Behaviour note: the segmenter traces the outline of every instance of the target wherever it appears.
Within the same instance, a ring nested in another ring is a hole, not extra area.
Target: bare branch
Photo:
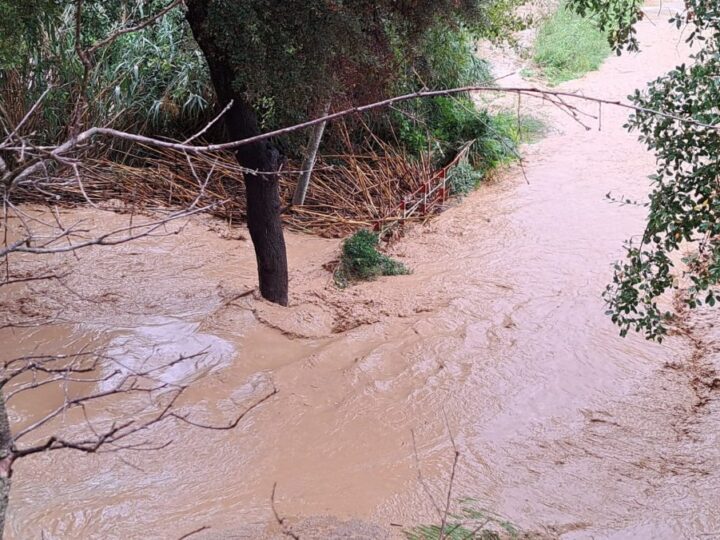
[[[12,278],[8,275],[4,276],[7,278],[4,281],[0,282],[0,286],[37,281],[42,281],[55,279],[59,280],[65,278],[70,274],[65,274],[48,274],[37,276],[28,276],[24,277]]]
[[[43,443],[18,449],[13,441],[11,456],[13,462],[22,457],[51,450],[72,449],[88,453],[96,453],[104,446],[111,445],[138,433],[170,417],[169,413],[186,387],[180,387],[174,394],[166,406],[161,409],[153,418],[147,421],[139,422],[135,420],[130,420],[119,425],[113,424],[110,429],[92,439],[87,439],[75,441],[70,441],[53,435]],[[169,445],[171,441],[151,447],[151,449],[160,449]],[[140,448],[144,443],[122,447],[123,449]]]
[[[129,394],[138,393],[145,393],[150,394],[168,388],[170,385],[166,383],[153,387],[147,388],[139,386],[134,382],[128,387],[127,382],[133,380],[131,376],[123,378],[120,382],[110,389],[83,396],[73,399],[67,401],[40,419],[20,431],[12,438],[16,442],[30,433],[47,424],[61,414],[74,407],[83,405],[93,401],[98,401],[104,398],[121,393]]]
[[[440,531],[439,540],[444,540],[448,537],[445,533],[445,528],[447,525],[447,519],[450,513],[451,500],[457,465],[460,455],[451,430],[449,424],[445,410],[443,408],[443,414],[445,422],[454,452],[453,461],[446,496],[446,503],[442,518]]]
[[[183,422],[196,427],[213,430],[232,430],[239,424],[242,419],[254,409],[278,393],[277,389],[273,387],[273,391],[262,398],[236,417],[234,420],[225,425],[221,425],[205,424],[188,419],[187,415],[182,415],[175,413],[171,413],[173,417]]]
[[[432,504],[435,509],[439,519],[442,519],[443,515],[440,509],[440,507],[437,503],[425,480],[423,475],[418,452],[414,430],[411,430],[411,435],[412,439],[415,462],[417,471],[418,480],[423,488],[425,492]]]
[[[192,136],[184,141],[183,144],[188,144],[194,140],[200,137],[208,131],[222,116],[232,108],[234,101],[230,100],[229,102],[218,115],[205,125],[202,129]]]
[[[271,496],[271,507],[275,518],[277,522],[281,528],[282,533],[286,536],[295,540],[300,540],[300,537],[290,529],[286,522],[286,518],[280,516],[276,509],[275,500],[275,496],[277,484],[276,481],[273,485]]]
[[[90,383],[94,383],[105,382],[113,378],[121,373],[118,369],[103,377],[91,378],[76,378],[68,376],[69,373],[79,373],[75,370],[68,370],[68,373],[62,373],[58,376],[49,378],[41,381],[34,381],[20,386],[4,396],[6,404],[14,397],[27,391],[36,389],[49,384],[73,382],[89,384]]]
[[[19,394],[50,384],[111,382],[111,387],[71,398],[66,395],[64,402],[31,424],[18,431],[9,441],[8,454],[0,464],[0,469],[9,477],[12,473],[13,463],[18,459],[42,452],[66,449],[91,453],[125,451],[145,451],[161,449],[171,444],[172,440],[155,442],[150,437],[144,439],[136,437],[158,424],[167,420],[179,421],[202,429],[229,430],[237,426],[245,416],[278,392],[274,387],[272,391],[240,413],[233,421],[226,425],[213,426],[194,421],[176,411],[177,402],[189,386],[155,379],[156,375],[179,363],[205,356],[207,349],[192,355],[182,356],[158,366],[139,369],[126,365],[123,361],[96,353],[85,352],[69,355],[36,355],[20,357],[5,362],[1,369],[4,375],[3,384],[23,373],[33,373],[32,380],[16,386],[3,398],[5,403]],[[128,396],[133,394],[146,395],[149,401],[128,420],[113,423],[102,428],[94,425],[88,412],[88,406],[116,396]],[[75,407],[82,411],[89,433],[75,438],[66,438],[56,432],[38,443],[19,445],[20,441]],[[90,378],[79,376],[103,369],[101,362],[110,362],[119,366],[108,374]],[[40,379],[34,378],[36,371],[46,376]]]
[[[84,406],[90,402],[98,401],[109,396],[121,393],[130,394],[143,394],[152,395],[164,390],[175,390],[184,391],[185,387],[161,381],[153,385],[142,385],[141,381],[151,379],[154,373],[167,369],[181,362],[196,358],[207,353],[202,351],[190,356],[181,355],[171,362],[167,362],[160,366],[142,371],[133,370],[115,359],[111,360],[126,371],[125,375],[109,389],[68,400],[42,418],[18,432],[13,438],[15,442],[42,426],[47,424],[61,414],[74,407]],[[49,373],[58,373],[62,370],[56,370]],[[89,367],[97,367],[96,363]],[[76,369],[76,373],[83,372]]]
[[[210,526],[205,525],[200,527],[199,528],[192,531],[181,536],[178,540],[184,540],[196,534],[210,529]]]
[[[158,220],[124,227],[113,230],[96,237],[80,242],[60,247],[47,247],[70,234],[77,234],[81,232],[89,232],[69,229],[64,230],[42,246],[31,246],[32,237],[28,237],[15,242],[9,246],[0,250],[0,257],[4,257],[13,252],[19,252],[35,254],[53,254],[69,252],[90,246],[111,246],[125,243],[149,236],[158,236],[153,234],[170,222],[189,217],[196,214],[206,212],[227,201],[220,201],[207,206],[177,212]],[[141,229],[141,232],[124,236],[119,235]],[[169,235],[178,234],[182,228],[166,233]]]
[[[48,86],[46,89],[31,107],[21,120],[15,127],[12,132],[10,132],[4,141],[0,145],[0,150],[7,146],[27,121],[33,114],[40,105],[45,98],[52,89],[52,86]]]

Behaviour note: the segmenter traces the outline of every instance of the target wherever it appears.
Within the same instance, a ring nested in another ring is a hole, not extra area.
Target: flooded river
[[[643,231],[643,209],[609,204],[606,192],[643,199],[655,160],[622,126],[628,111],[604,108],[601,128],[591,119],[589,132],[549,105],[527,104],[531,111],[546,118],[552,130],[542,141],[526,148],[524,172],[514,168],[423,227],[413,228],[392,250],[414,272],[337,291],[323,265],[337,256],[338,242],[288,233],[292,300],[287,310],[244,294],[255,282],[254,256],[248,239],[225,239],[211,220],[194,220],[181,235],[147,239],[109,249],[92,249],[47,262],[70,272],[64,287],[39,282],[11,291],[4,300],[6,318],[53,316],[52,326],[0,330],[4,358],[32,353],[70,352],[98,346],[132,366],[205,351],[200,361],[173,365],[163,379],[193,383],[180,406],[195,420],[222,424],[275,388],[279,393],[253,411],[232,431],[206,431],[167,421],[150,429],[153,440],[173,442],[161,450],[83,455],[62,451],[21,460],[13,478],[6,538],[175,538],[204,527],[195,538],[256,537],[274,520],[269,498],[276,482],[276,509],[294,523],[317,515],[361,520],[397,534],[398,526],[438,521],[427,493],[418,480],[417,466],[434,498],[444,499],[453,456],[450,428],[460,455],[453,493],[499,513],[518,526],[549,538],[693,538],[720,533],[720,429],[712,376],[720,341],[711,312],[687,318],[683,333],[658,346],[634,335],[622,340],[605,314],[601,295],[625,238]],[[610,58],[599,71],[562,87],[617,100],[686,58],[679,33],[666,24],[668,5],[648,9],[649,18],[639,26],[643,53]],[[17,430],[57,397],[50,391],[10,405]],[[76,209],[71,217],[104,224],[127,222],[127,216]]]

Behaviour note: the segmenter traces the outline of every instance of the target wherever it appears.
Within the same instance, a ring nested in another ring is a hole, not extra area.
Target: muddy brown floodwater
[[[201,363],[175,366],[162,376],[177,382],[195,381],[181,406],[197,420],[224,422],[275,386],[280,392],[231,431],[205,431],[170,423],[154,426],[151,437],[174,442],[162,450],[91,455],[57,452],[21,460],[14,475],[6,538],[176,538],[202,527],[210,527],[196,538],[259,537],[273,522],[269,494],[277,482],[277,510],[295,523],[317,516],[361,520],[398,534],[390,525],[437,522],[429,498],[418,482],[412,431],[426,482],[437,498],[444,495],[453,454],[445,417],[461,454],[453,491],[546,538],[692,538],[720,533],[720,433],[713,375],[720,343],[712,312],[686,317],[684,334],[658,346],[634,335],[622,340],[604,313],[601,295],[624,239],[643,230],[643,210],[606,203],[606,192],[643,198],[654,158],[622,128],[627,111],[605,108],[601,130],[586,131],[555,109],[527,103],[553,127],[542,141],[526,148],[525,178],[516,168],[426,225],[412,229],[393,249],[415,272],[337,291],[323,265],[335,257],[338,242],[288,233],[293,304],[286,310],[240,294],[253,286],[255,275],[251,244],[245,239],[224,239],[212,220],[195,220],[182,235],[140,241],[110,249],[93,249],[41,263],[70,270],[66,288],[40,283],[12,290],[2,299],[5,319],[54,317],[53,325],[0,331],[4,357],[101,345],[130,364],[208,351]],[[648,8],[649,17],[639,27],[643,53],[610,58],[599,71],[562,87],[618,100],[687,57],[678,33],[665,23],[672,5]],[[10,405],[14,426],[25,425],[57,396],[46,393]],[[126,222],[127,216],[75,209],[64,216],[109,225]],[[369,526],[348,529],[350,536],[380,537],[382,532]],[[304,537],[333,537],[342,533],[325,531]]]

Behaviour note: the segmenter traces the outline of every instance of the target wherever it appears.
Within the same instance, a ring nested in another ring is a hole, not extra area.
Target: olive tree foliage
[[[209,56],[222,57],[232,71],[232,85],[257,112],[261,128],[270,129],[296,123],[318,115],[328,101],[335,103],[361,104],[387,95],[406,74],[403,67],[427,53],[423,48],[428,32],[445,31],[463,26],[482,36],[499,38],[520,25],[520,19],[513,15],[513,9],[526,0],[364,1],[320,0],[279,2],[272,0],[187,0],[190,21],[202,19],[202,24],[196,26],[195,35],[202,44],[212,43],[212,47],[202,47]]]
[[[720,281],[720,131],[714,129],[636,111],[630,118],[626,127],[639,135],[640,140],[657,155],[657,171],[651,176],[652,190],[645,205],[648,210],[647,225],[641,237],[626,242],[626,258],[614,264],[614,276],[605,293],[609,314],[625,336],[630,329],[640,332],[649,338],[660,341],[667,332],[674,315],[661,298],[674,289],[683,288],[683,298],[689,308],[705,305],[713,306],[719,300],[717,286]],[[718,126],[720,117],[720,4],[716,0],[685,0],[685,10],[668,21],[680,28],[686,25],[685,40],[696,48],[688,63],[684,63],[648,84],[647,88],[635,91],[629,98],[635,105],[689,119],[710,126]],[[638,48],[632,25],[641,18],[640,3],[635,0],[571,0],[571,5],[580,11],[600,12],[602,23],[617,27],[613,35],[618,51],[624,44],[631,48]]]
[[[567,5],[582,16],[591,17],[601,29],[607,32],[609,43],[619,55],[625,48],[629,51],[639,51],[639,45],[636,35],[635,24],[643,18],[642,6],[645,0],[567,0]]]

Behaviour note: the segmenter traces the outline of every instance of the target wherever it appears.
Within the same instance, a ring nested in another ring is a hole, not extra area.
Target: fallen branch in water
[[[204,212],[208,212],[220,203],[215,203],[204,207],[172,213],[166,217],[153,221],[125,226],[82,241],[64,246],[52,246],[58,241],[91,232],[86,229],[79,229],[77,223],[68,228],[63,228],[54,236],[39,246],[33,245],[33,235],[29,234],[25,237],[16,241],[4,248],[0,249],[0,257],[5,257],[10,253],[53,254],[69,252],[91,246],[109,246],[118,245],[150,236],[157,236],[156,232],[171,222]],[[183,226],[175,230],[161,234],[165,236],[178,234],[182,231]],[[0,282],[0,286],[10,282]]]
[[[300,537],[290,529],[286,522],[288,520],[285,518],[280,516],[276,508],[275,501],[275,496],[277,484],[276,481],[273,485],[271,496],[271,507],[275,518],[281,529],[281,532],[286,536],[295,540],[300,540]]]
[[[122,360],[94,352],[82,352],[70,355],[44,355],[19,357],[4,362],[1,367],[0,387],[2,412],[19,396],[34,392],[45,386],[53,386],[63,390],[64,400],[30,424],[13,433],[0,431],[0,438],[5,441],[0,449],[0,476],[11,478],[14,463],[20,458],[55,450],[68,449],[91,453],[125,450],[155,450],[167,447],[173,440],[155,441],[152,437],[139,439],[135,437],[159,423],[174,420],[202,429],[221,431],[233,429],[252,411],[278,393],[276,387],[225,424],[202,423],[191,420],[176,410],[177,403],[189,385],[163,381],[163,374],[175,365],[204,358],[206,351],[190,355],[183,355],[154,367],[135,369]],[[147,397],[147,404],[140,412],[134,413],[125,420],[101,421],[91,418],[94,411],[109,399],[134,395]],[[27,438],[34,439],[56,421],[74,410],[80,410],[88,433],[72,436],[66,436],[56,433],[40,437],[40,442],[24,443]],[[68,383],[73,383],[77,386],[88,385],[93,388],[72,398],[68,393]],[[105,373],[93,378],[93,373]],[[97,389],[97,384],[105,385]],[[140,363],[146,364],[148,358]]]
[[[212,527],[205,525],[207,526],[202,526],[190,532],[185,534],[178,539],[179,540],[184,540],[194,535],[199,533],[210,529]]]

